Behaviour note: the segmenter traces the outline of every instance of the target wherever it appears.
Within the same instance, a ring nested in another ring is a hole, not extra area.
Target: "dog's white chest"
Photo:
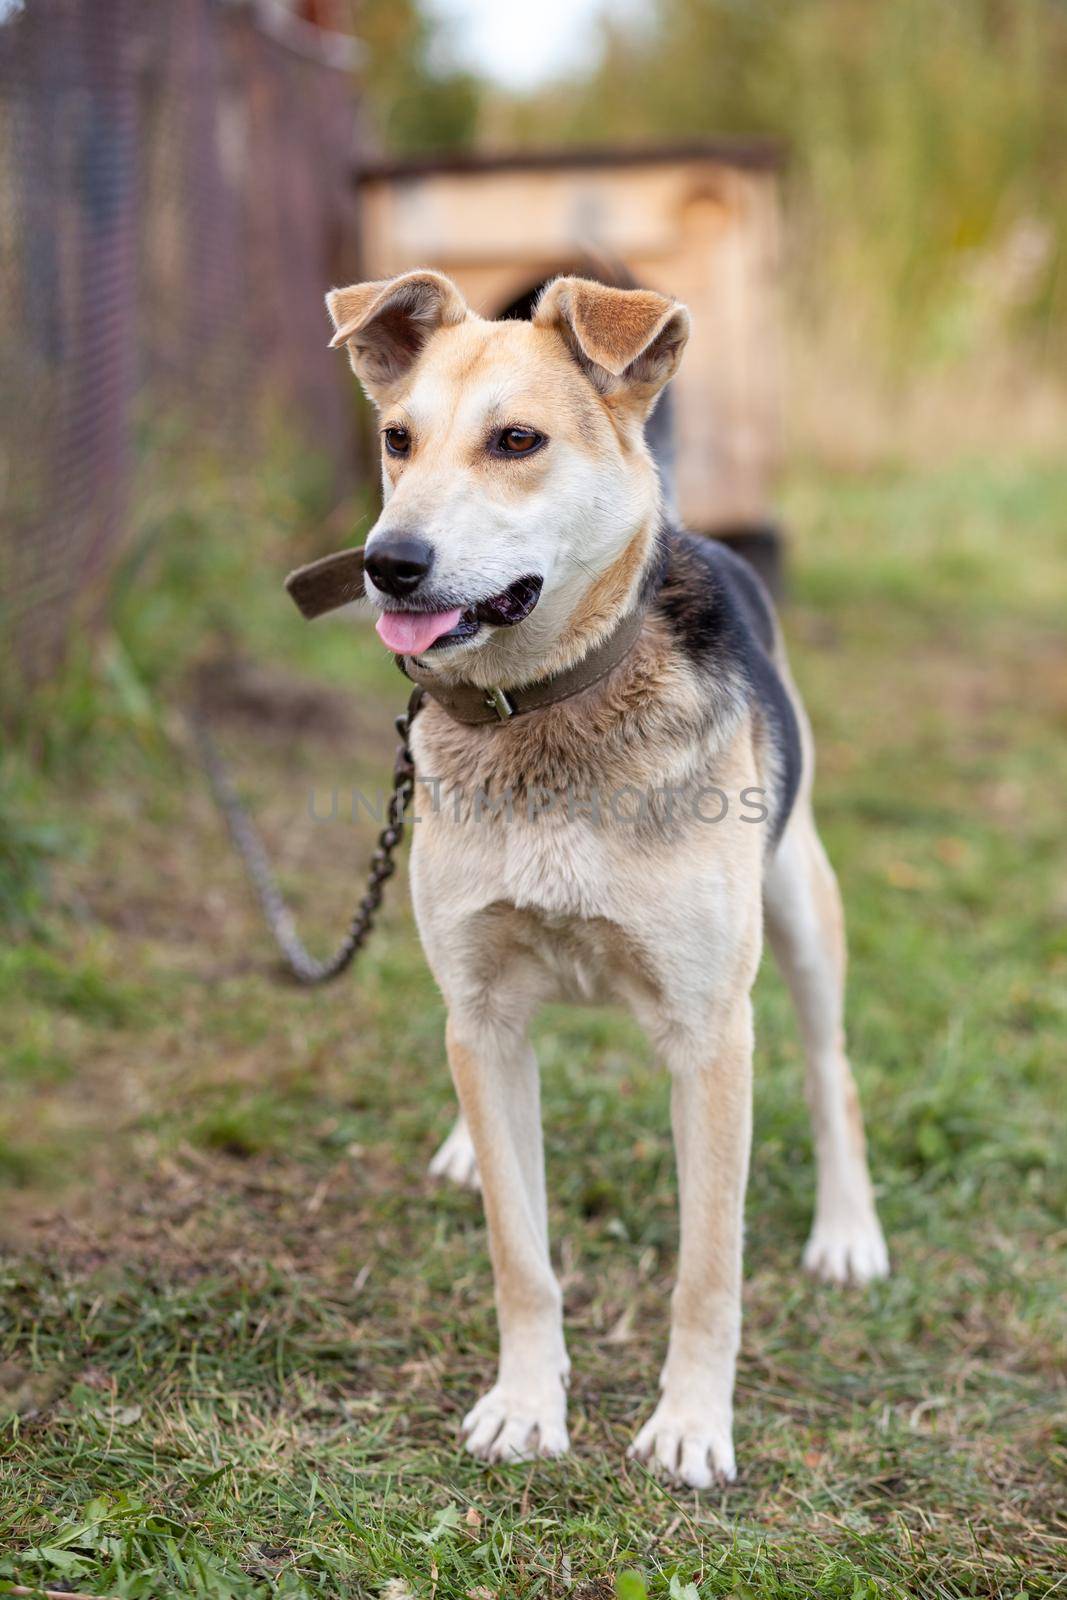
[[[526,817],[515,813],[508,819],[466,817],[461,823],[439,818],[430,821],[435,836],[428,854],[433,859],[432,876],[441,887],[442,868],[447,871],[452,904],[472,910],[500,901],[554,916],[592,917],[609,914],[614,852],[603,832],[579,817],[555,816]],[[428,835],[418,843],[430,843]]]
[[[635,906],[650,903],[639,858],[630,838],[620,859],[621,840],[588,820],[564,816],[501,819],[480,823],[468,820],[450,829],[440,818],[418,837],[411,885],[423,940],[436,969],[468,970],[501,972],[510,965],[534,962],[541,973],[539,992],[546,998],[599,1003],[628,999],[649,987],[647,976],[635,970]]]
[[[505,837],[501,869],[507,896],[516,905],[553,914],[584,917],[602,915],[607,909],[611,854],[603,834],[587,822],[545,817],[502,830]]]

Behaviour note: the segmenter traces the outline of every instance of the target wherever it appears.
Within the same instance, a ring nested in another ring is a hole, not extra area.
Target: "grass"
[[[770,970],[759,979],[756,1141],[749,1200],[744,1343],[738,1386],[739,1486],[725,1494],[675,1494],[623,1459],[626,1442],[649,1408],[664,1344],[676,1225],[665,1083],[640,1036],[621,1016],[554,1010],[540,1024],[553,1233],[574,1368],[569,1461],[487,1471],[455,1448],[455,1423],[491,1375],[495,1332],[479,1200],[429,1185],[424,1166],[452,1116],[437,1000],[398,884],[353,980],[311,997],[276,980],[270,950],[173,713],[192,617],[272,669],[242,700],[213,679],[215,716],[306,928],[332,940],[359,886],[374,823],[311,822],[309,793],[384,782],[403,688],[373,642],[336,620],[308,629],[288,614],[278,575],[314,550],[312,508],[279,479],[242,509],[204,485],[159,521],[121,595],[111,654],[34,716],[6,760],[4,828],[16,865],[2,882],[22,929],[0,957],[0,1046],[7,1068],[0,1126],[5,1248],[0,1326],[0,1581],[103,1596],[194,1596],[651,1597],[1041,1596],[1063,1586],[1063,1340],[1062,1064],[1067,1026],[1067,870],[1062,843],[1067,701],[1065,474],[992,464],[846,480],[797,471],[784,496],[796,548],[788,633],[820,744],[819,813],[844,886],[851,936],[850,1028],[895,1276],[866,1294],[825,1290],[797,1273],[813,1187],[797,1042],[782,987]],[[297,688],[309,681],[324,713],[312,720]]]

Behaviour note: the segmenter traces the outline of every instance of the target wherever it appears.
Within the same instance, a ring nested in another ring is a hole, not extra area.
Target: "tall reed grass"
[[[646,6],[604,11],[602,58],[592,74],[559,82],[527,98],[490,98],[483,113],[482,137],[526,143],[636,141],[723,132],[777,134],[788,146],[788,294],[797,379],[810,394],[814,364],[823,364],[840,399],[853,378],[878,398],[871,421],[921,384],[950,431],[957,400],[983,433],[1001,421],[1051,443],[1064,416],[1050,398],[1067,357],[1067,291],[1063,269],[1067,214],[1067,7],[1062,0],[651,0]],[[858,417],[855,402],[847,398],[842,410]]]

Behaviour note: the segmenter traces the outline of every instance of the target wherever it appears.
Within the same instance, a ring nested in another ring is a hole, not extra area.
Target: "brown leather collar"
[[[624,658],[635,643],[644,622],[645,606],[640,606],[622,618],[612,633],[572,667],[539,681],[517,687],[484,689],[470,684],[444,684],[410,658],[397,657],[399,668],[456,720],[469,725],[498,723],[566,700],[603,679]],[[364,596],[362,548],[340,551],[294,571],[286,580],[286,589],[309,621]]]
[[[572,667],[536,682],[505,689],[497,687],[486,689],[468,683],[444,684],[410,658],[398,658],[398,663],[407,677],[417,684],[455,720],[470,725],[498,723],[561,702],[598,683],[627,655],[640,633],[645,617],[645,607],[640,607],[622,618],[611,634]]]

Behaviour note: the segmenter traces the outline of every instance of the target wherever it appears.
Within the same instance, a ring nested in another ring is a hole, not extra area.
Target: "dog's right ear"
[[[441,273],[420,269],[389,280],[373,281],[331,290],[325,299],[335,330],[331,348],[347,345],[352,367],[371,400],[378,405],[385,403],[421,353],[429,338],[441,327],[460,323],[469,316],[469,309],[453,283]]]

